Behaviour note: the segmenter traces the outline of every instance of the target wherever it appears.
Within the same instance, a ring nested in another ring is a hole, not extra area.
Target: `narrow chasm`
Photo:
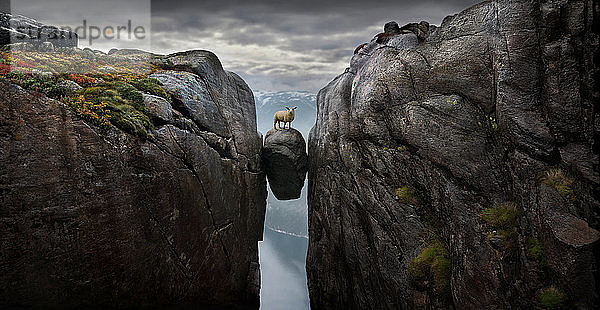
[[[316,96],[307,92],[279,92],[275,93],[255,91],[255,98],[257,110],[257,129],[265,134],[262,158],[268,181],[267,209],[264,226],[263,241],[259,243],[259,257],[261,272],[261,309],[277,309],[284,305],[286,309],[297,309],[305,310],[310,308],[309,303],[305,263],[308,244],[307,201],[307,183],[306,176],[308,165],[306,139],[316,117]],[[292,105],[291,101],[298,106],[296,110],[296,118],[292,123],[292,129],[274,129],[272,120],[275,112],[283,110],[285,105]]]

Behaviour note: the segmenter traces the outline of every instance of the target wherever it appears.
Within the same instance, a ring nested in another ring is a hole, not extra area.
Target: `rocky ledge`
[[[488,309],[572,307],[586,309],[598,308],[598,230],[600,226],[599,128],[598,7],[594,1],[531,1],[501,0],[483,2],[445,19],[438,28],[425,22],[400,27],[391,23],[370,42],[358,47],[349,68],[318,93],[318,118],[309,138],[309,241],[307,272],[312,309],[409,309],[413,308],[458,309]]]
[[[83,120],[99,107],[86,102],[75,107],[89,106],[96,109],[72,112],[73,106],[0,80],[0,249],[0,307],[16,306],[125,308],[151,306],[197,306],[201,304],[224,306],[246,305],[257,309],[259,301],[258,241],[262,239],[266,194],[266,181],[261,162],[262,139],[256,128],[255,108],[252,92],[240,77],[224,70],[216,56],[208,51],[193,51],[164,56],[128,51],[115,53],[149,60],[160,68],[151,76],[162,82],[163,97],[143,93],[142,106],[135,107],[152,116],[149,122],[140,120],[146,117],[123,102],[126,95],[136,99],[136,91],[122,82],[106,83],[84,90],[72,81],[64,80],[83,96],[104,91],[106,100],[120,102],[112,107],[113,119],[102,128]],[[113,85],[117,90],[106,90],[103,85]],[[97,55],[97,61],[106,56]]]
[[[308,157],[306,151],[306,143],[300,132],[295,129],[284,129],[280,130],[272,129],[266,133],[263,152],[263,160],[270,187],[275,197],[280,200],[285,200],[296,199],[300,197],[308,168]]]
[[[64,30],[54,26],[45,25],[33,19],[20,15],[14,15],[0,11],[0,43],[3,49],[9,50],[20,49],[32,49],[48,51],[58,47],[77,47],[78,41],[78,37],[76,33],[72,31]]]

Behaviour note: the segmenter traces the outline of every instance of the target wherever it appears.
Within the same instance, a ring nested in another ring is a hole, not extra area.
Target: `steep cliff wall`
[[[598,112],[598,64],[599,6],[595,1],[505,1],[486,1],[446,18],[438,28],[422,23],[400,28],[391,24],[371,42],[357,49],[349,68],[318,93],[318,116],[309,138],[309,249],[306,263],[312,308],[405,308],[422,307],[471,309],[550,306],[552,301],[585,309],[598,307],[598,238],[600,197],[598,167],[600,132]]]
[[[253,96],[247,85],[235,74],[224,71],[216,55],[205,51],[193,51],[166,56],[137,53],[164,68],[152,76],[162,81],[173,103],[160,97],[145,95],[146,103],[155,117],[146,139],[139,139],[112,126],[107,130],[102,130],[79,119],[63,103],[0,80],[0,307],[13,306],[73,307],[96,306],[101,308],[201,304],[258,306],[259,295],[258,241],[262,239],[266,194],[266,180],[261,164],[261,137],[257,131]],[[135,51],[113,51],[113,55],[124,54],[136,55]]]

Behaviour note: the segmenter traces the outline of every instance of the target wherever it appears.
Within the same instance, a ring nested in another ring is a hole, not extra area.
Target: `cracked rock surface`
[[[215,55],[205,51],[193,51],[172,55],[155,57],[163,69],[154,76],[164,82],[167,91],[178,94],[172,105],[161,98],[146,96],[146,103],[155,115],[155,129],[144,142],[115,128],[102,134],[72,114],[63,103],[0,81],[0,246],[0,307],[10,305],[77,308],[89,305],[112,308],[148,306],[189,306],[203,304],[220,306],[243,305],[258,308],[260,281],[258,258],[258,242],[262,237],[266,197],[266,179],[261,163],[262,138],[257,131],[253,96],[245,82],[235,74],[224,71]],[[148,55],[141,52],[125,51],[132,54]]]
[[[309,240],[307,274],[312,309],[395,309],[400,308],[479,309],[537,308],[539,292],[552,285],[565,294],[565,305],[586,310],[598,307],[598,242],[600,222],[598,155],[600,151],[598,45],[598,4],[593,1],[531,1],[501,0],[483,2],[445,19],[439,27],[429,26],[426,34],[405,33],[378,37],[356,51],[349,68],[318,93],[318,117],[309,137]],[[410,268],[411,263],[434,240],[444,248],[450,264],[448,273],[439,272],[423,281]],[[517,219],[498,228],[484,219],[483,214],[503,205]],[[443,293],[434,281],[447,281],[449,289]],[[543,181],[554,174],[560,181]]]

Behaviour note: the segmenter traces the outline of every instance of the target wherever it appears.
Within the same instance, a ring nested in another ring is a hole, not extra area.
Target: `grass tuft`
[[[560,194],[570,200],[575,200],[575,197],[573,189],[573,179],[558,168],[548,170],[542,181],[543,185],[554,189]]]
[[[514,203],[505,203],[505,204],[492,208],[488,208],[482,211],[481,218],[486,224],[496,230],[496,232],[487,234],[487,239],[489,240],[495,237],[500,238],[504,246],[508,248],[512,245],[517,235],[515,231],[517,226],[519,217],[521,216],[521,212],[516,207]]]
[[[445,249],[440,241],[435,240],[428,246],[422,250],[418,256],[411,260],[408,270],[413,281],[418,282],[433,281],[435,291],[441,295],[449,293],[451,270],[451,263],[446,249]]]
[[[559,289],[554,286],[550,286],[542,290],[539,295],[538,300],[541,305],[547,309],[558,309],[564,306],[565,298],[565,294]]]
[[[408,186],[403,186],[398,188],[396,191],[396,195],[399,201],[403,203],[414,205],[418,205],[418,201],[415,195],[415,191],[412,187],[407,185]]]

